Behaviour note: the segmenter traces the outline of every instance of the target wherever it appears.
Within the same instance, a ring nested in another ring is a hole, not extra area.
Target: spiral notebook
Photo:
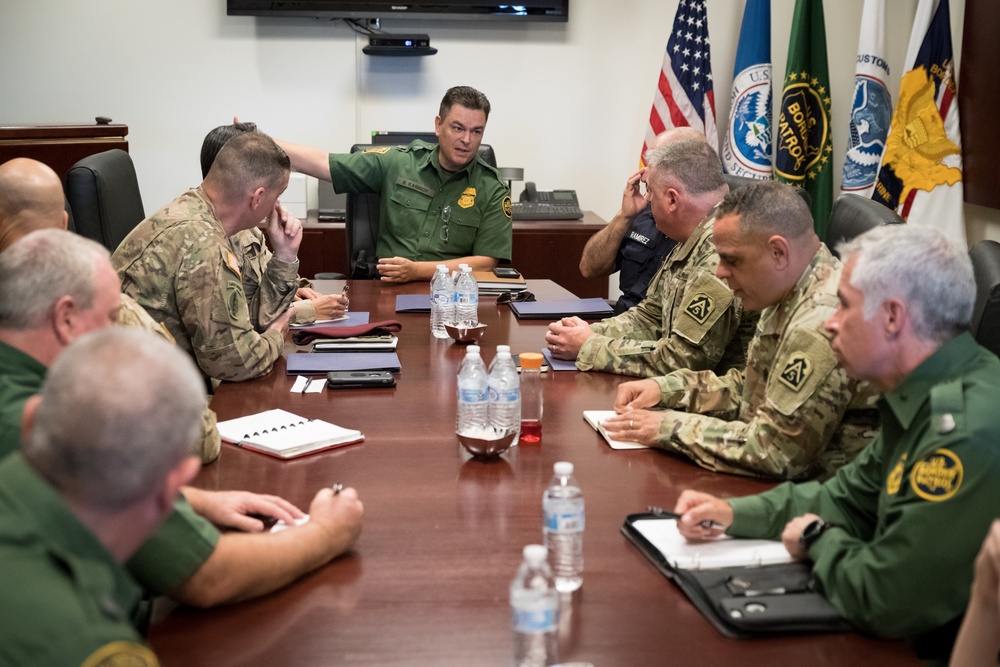
[[[758,567],[763,565],[793,562],[792,558],[781,541],[754,539],[737,539],[724,535],[696,542],[689,542],[680,534],[674,519],[635,519],[631,524],[633,530],[637,532],[654,548],[659,552],[663,560],[673,568],[698,570],[741,566]]]
[[[274,409],[244,417],[219,422],[217,426],[221,439],[239,446],[283,459],[289,459],[319,451],[363,441],[364,437],[360,431],[348,429],[320,420],[310,420],[280,409]]]

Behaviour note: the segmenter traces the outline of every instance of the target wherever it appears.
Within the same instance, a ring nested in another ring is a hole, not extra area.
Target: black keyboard
[[[583,218],[583,213],[578,206],[543,203],[539,202],[512,202],[512,220],[575,220]]]

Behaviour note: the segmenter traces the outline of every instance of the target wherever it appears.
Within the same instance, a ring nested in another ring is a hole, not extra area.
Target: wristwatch
[[[811,547],[828,528],[832,525],[822,518],[818,518],[807,525],[800,536],[800,545],[804,550],[808,551]]]

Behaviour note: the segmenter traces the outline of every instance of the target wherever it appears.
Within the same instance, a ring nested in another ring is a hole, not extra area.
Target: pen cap
[[[543,355],[539,353],[520,353],[519,357],[522,369],[535,369],[540,370],[542,365]]]

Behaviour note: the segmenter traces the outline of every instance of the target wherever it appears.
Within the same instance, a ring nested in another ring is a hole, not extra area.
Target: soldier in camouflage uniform
[[[122,281],[122,289],[167,328],[181,348],[191,353],[204,374],[214,380],[246,380],[268,372],[282,350],[297,279],[297,251],[302,238],[301,223],[277,205],[277,199],[287,185],[290,165],[287,155],[265,134],[244,133],[225,144],[203,185],[186,193],[139,224],[117,249],[111,259]],[[229,236],[254,227],[266,215],[275,253],[267,267],[268,279],[261,282],[258,308],[283,312],[262,334],[254,331],[237,258],[229,246]]]
[[[756,334],[749,347],[746,370],[732,369],[722,376],[708,371],[681,370],[653,379],[620,385],[614,408],[621,413],[604,424],[611,438],[647,444],[685,455],[707,469],[736,474],[786,479],[826,476],[851,459],[874,437],[877,426],[871,390],[848,377],[833,352],[824,324],[837,307],[837,287],[843,266],[815,236],[808,208],[789,186],[765,182],[734,191],[720,205],[714,233],[720,260],[719,272],[749,309],[763,308]],[[655,405],[669,409],[665,411],[636,410]]]
[[[679,242],[660,268],[645,299],[623,314],[590,326],[579,318],[566,318],[551,324],[544,340],[555,358],[575,359],[578,370],[593,370],[643,377],[665,374],[684,367],[696,370],[743,366],[747,344],[752,336],[756,316],[745,313],[741,302],[715,273],[719,262],[711,232],[715,221],[714,207],[728,191],[717,154],[704,142],[676,141],[649,150],[646,157],[648,195],[658,230]]]

